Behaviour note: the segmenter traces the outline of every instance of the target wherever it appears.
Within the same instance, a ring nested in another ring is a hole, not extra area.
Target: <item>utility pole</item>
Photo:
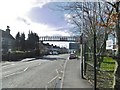
[[[84,79],[84,71],[83,66],[84,68],[83,57],[83,24],[84,22],[82,22],[81,33],[80,42],[80,49],[81,53],[80,51],[81,61],[80,60],[81,64],[80,62],[81,67],[81,78]],[[84,18],[83,13],[84,15],[83,6],[83,1],[82,3],[82,13],[83,11],[82,17],[82,21],[83,21],[83,16]]]
[[[93,51],[94,55],[94,90],[98,89],[97,88],[97,67],[96,54],[96,29],[94,24],[94,53]],[[96,19],[96,2],[94,2],[94,10],[93,8],[94,12],[93,11],[94,14],[94,22]]]
[[[80,47],[81,53],[80,51],[81,59],[81,78],[84,79],[84,71],[83,66],[84,68],[83,57],[83,34],[82,32],[80,39],[81,37],[80,41],[81,39],[80,45],[81,43]]]
[[[94,30],[94,90],[96,90],[97,82],[97,77],[96,64],[96,32]]]

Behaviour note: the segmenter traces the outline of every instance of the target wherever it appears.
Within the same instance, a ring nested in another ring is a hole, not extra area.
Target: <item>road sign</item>
[[[113,49],[113,40],[111,39],[109,40],[107,40],[106,43],[106,49],[109,50]]]
[[[78,50],[80,45],[78,44],[80,43],[69,43],[69,49],[71,49]]]

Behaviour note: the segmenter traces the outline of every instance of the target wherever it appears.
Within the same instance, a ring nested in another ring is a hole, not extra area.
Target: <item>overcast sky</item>
[[[70,29],[70,25],[67,23],[66,18],[67,18],[66,15],[68,13],[55,10],[53,9],[56,9],[56,4],[58,4],[58,2],[47,2],[48,0],[14,0],[0,0],[0,29],[5,30],[7,25],[10,26],[11,31],[11,35],[12,33],[13,37],[15,37],[18,31],[22,33],[24,32],[27,38],[28,31],[31,30],[36,33],[40,36],[57,36],[55,35],[64,36],[69,36],[73,35],[72,31]],[[67,46],[65,43],[65,47],[66,46],[68,47],[68,43]],[[59,1],[59,5],[61,4]],[[63,47],[64,45],[64,44],[62,45]],[[56,43],[55,41],[54,43]]]

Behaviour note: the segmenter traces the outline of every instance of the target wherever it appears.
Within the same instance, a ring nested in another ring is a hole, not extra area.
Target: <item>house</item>
[[[15,39],[10,33],[10,30],[8,25],[6,31],[0,29],[0,34],[2,34],[0,38],[1,42],[2,42],[2,46],[1,50],[3,54],[7,53],[13,50],[14,49],[14,45]]]

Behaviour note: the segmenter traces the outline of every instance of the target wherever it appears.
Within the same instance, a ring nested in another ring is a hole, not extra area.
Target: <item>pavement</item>
[[[64,78],[62,88],[83,88],[93,90],[93,86],[86,80],[81,78],[80,67],[80,60],[72,59],[71,60],[67,60],[67,61],[64,74]]]

